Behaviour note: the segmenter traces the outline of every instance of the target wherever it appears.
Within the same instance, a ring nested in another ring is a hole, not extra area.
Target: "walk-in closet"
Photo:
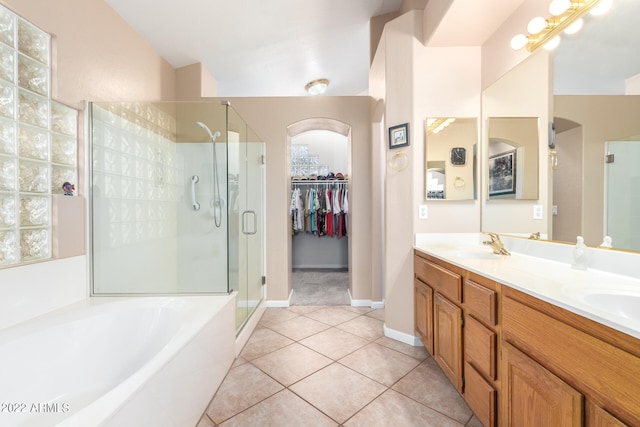
[[[292,242],[292,305],[349,305],[350,301],[348,292],[349,278],[348,272],[349,266],[348,245],[349,231],[349,176],[348,137],[336,132],[321,130],[314,130],[301,133],[291,138],[291,189],[290,206]]]

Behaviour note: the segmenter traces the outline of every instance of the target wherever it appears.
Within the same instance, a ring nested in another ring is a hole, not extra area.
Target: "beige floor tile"
[[[203,415],[196,426],[197,427],[215,427],[215,425],[209,418],[206,414],[204,415]]]
[[[317,310],[323,308],[323,306],[290,306],[289,305],[288,310],[300,315],[304,315]]]
[[[240,356],[238,356],[234,361],[231,367],[231,369],[249,362],[247,360]]]
[[[466,423],[470,419],[472,412],[460,395],[441,370],[437,365],[433,358],[428,358],[415,369],[395,384],[392,388],[397,391],[421,403],[462,423]]]
[[[313,426],[323,427],[338,426],[335,422],[293,393],[288,390],[284,390],[276,394],[221,424],[221,427],[232,427],[236,426],[241,427],[253,426],[278,427],[288,427]]]
[[[240,356],[249,361],[262,356],[290,344],[294,342],[291,339],[287,338],[268,328],[264,328],[260,329],[256,329],[251,336],[240,354]]]
[[[269,328],[279,333],[284,336],[296,341],[300,340],[329,328],[330,326],[326,324],[309,318],[304,316],[299,316],[292,319],[282,322],[270,325]]]
[[[366,315],[370,317],[375,318],[384,322],[385,320],[385,310],[384,308],[382,309],[377,309],[367,312]]]
[[[353,334],[369,340],[374,340],[384,336],[383,327],[383,322],[373,318],[365,316],[360,316],[352,320],[342,323],[337,326],[340,329]]]
[[[358,307],[350,306],[344,306],[344,309],[360,314],[365,314],[373,310],[372,308],[368,307],[364,307],[356,306]]]
[[[264,313],[260,321],[260,325],[267,326],[271,325],[288,320],[293,318],[299,316],[298,314],[285,308],[267,308]]]
[[[337,363],[333,363],[290,387],[292,391],[339,423],[344,422],[363,407],[385,391],[385,387],[380,384],[361,375]]]
[[[417,427],[462,427],[463,425],[403,395],[392,390],[388,390],[359,412],[355,416],[344,423],[344,427],[386,427],[390,426]]]
[[[358,314],[346,309],[341,306],[334,306],[332,307],[326,307],[310,313],[306,315],[306,317],[334,326],[339,324],[350,320],[355,318],[359,316]]]
[[[206,413],[215,423],[219,424],[225,420],[239,413],[283,389],[283,386],[249,363],[230,370],[207,409]]]
[[[339,360],[340,363],[368,377],[389,387],[421,363],[419,360],[375,343],[372,343],[360,349]]]
[[[285,386],[288,386],[332,363],[332,360],[312,350],[297,343],[295,343],[252,361],[251,363]]]
[[[382,337],[375,341],[376,343],[395,350],[415,358],[421,361],[423,361],[430,356],[428,352],[425,347],[421,346],[415,346],[409,345],[387,337]]]
[[[337,360],[362,347],[370,342],[365,339],[333,327],[333,328],[324,331],[304,339],[300,343],[334,360]]]
[[[484,427],[483,425],[478,418],[474,415],[469,421],[466,425],[468,427]]]

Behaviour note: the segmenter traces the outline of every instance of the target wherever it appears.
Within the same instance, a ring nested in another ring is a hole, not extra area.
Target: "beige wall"
[[[582,126],[578,126],[556,135],[556,145],[558,164],[557,169],[553,171],[553,205],[557,206],[558,214],[553,216],[552,240],[574,242],[579,235],[583,235],[583,181],[583,131]]]
[[[582,125],[583,139],[583,192],[582,196],[583,230],[583,236],[587,245],[598,245],[602,242],[604,226],[604,142],[612,140],[620,140],[640,134],[640,122],[637,115],[640,110],[640,96],[596,96],[554,96],[554,116],[567,119]],[[558,160],[561,165],[564,160],[560,156]]]
[[[543,234],[548,233],[551,227],[551,194],[547,143],[548,139],[547,127],[550,120],[551,96],[551,57],[548,51],[539,50],[484,91],[482,97],[482,109],[483,123],[487,123],[488,117],[539,117],[538,127],[539,179],[539,195],[537,200],[486,200],[487,188],[487,133],[483,131],[482,180],[482,230],[500,233],[531,233],[539,231]],[[534,204],[541,204],[545,213],[542,220],[533,220],[533,208]]]
[[[371,142],[370,97],[285,97],[281,98],[230,98],[231,105],[266,143],[267,232],[266,230],[268,299],[282,301],[288,299],[291,288],[291,241],[289,208],[290,186],[289,163],[290,156],[287,126],[306,119],[315,118],[328,118],[346,123],[351,127],[350,158],[351,162],[349,204],[350,214],[349,257],[350,289],[353,299],[372,300],[370,252],[372,239],[371,210]]]
[[[102,0],[0,0],[5,5],[44,30],[53,34],[55,62],[53,97],[62,102],[78,107],[83,100],[173,100],[175,95],[175,71],[154,49]]]
[[[480,204],[479,200],[453,201],[427,201],[429,220],[419,220],[417,215],[418,205],[425,202],[426,197],[425,176],[425,121],[427,117],[478,117],[477,144],[480,145],[480,80],[481,76],[480,57],[480,47],[426,47],[416,42],[414,54],[414,88],[415,92],[414,103],[414,119],[417,132],[414,149],[416,154],[414,175],[415,185],[413,196],[414,203],[412,207],[415,233],[438,232],[477,232],[480,227]],[[473,180],[466,180],[471,189]],[[470,167],[472,160],[472,151],[469,151],[470,161]]]

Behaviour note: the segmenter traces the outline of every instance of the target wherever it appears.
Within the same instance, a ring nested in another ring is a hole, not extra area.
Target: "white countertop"
[[[624,333],[640,339],[640,278],[590,268],[586,271],[572,269],[570,263],[572,246],[543,242],[524,241],[528,245],[536,246],[538,242],[549,257],[554,256],[567,262],[559,262],[519,252],[515,249],[522,249],[522,243],[506,238],[502,238],[506,248],[511,252],[511,256],[494,255],[490,247],[481,245],[482,240],[487,240],[487,236],[479,234],[425,234],[416,236],[415,249],[486,277]],[[608,295],[616,297],[627,295],[632,297],[623,298],[622,304],[613,305],[606,300]],[[589,254],[593,264],[598,264],[598,249],[589,248]],[[636,257],[634,265],[640,266],[640,254],[631,254]],[[617,256],[607,250],[606,257]],[[622,258],[631,255],[620,253]],[[548,245],[560,245],[557,249]],[[625,264],[630,259],[624,258]]]

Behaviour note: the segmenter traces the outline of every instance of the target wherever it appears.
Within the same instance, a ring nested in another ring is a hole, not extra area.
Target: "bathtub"
[[[232,363],[235,355],[235,295],[221,296],[91,298],[37,318],[0,331],[0,426],[180,426],[195,426]]]

